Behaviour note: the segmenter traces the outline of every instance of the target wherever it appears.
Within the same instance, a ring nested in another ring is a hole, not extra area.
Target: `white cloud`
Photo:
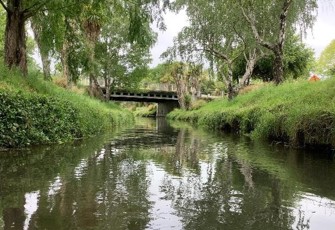
[[[319,0],[319,6],[317,20],[314,25],[313,30],[308,32],[307,38],[304,39],[305,43],[309,46],[314,49],[316,56],[317,57],[318,57],[324,48],[334,39],[335,39],[335,8],[331,1],[321,0]]]
[[[166,31],[160,31],[157,29],[154,30],[159,33],[158,34],[158,39],[156,44],[151,50],[151,52],[153,60],[151,64],[152,67],[156,66],[158,63],[162,62],[159,57],[167,48],[172,46],[173,44],[173,38],[181,31],[183,27],[187,26],[188,24],[187,16],[185,11],[182,11],[178,14],[176,14],[168,11],[164,17],[165,23],[167,27]]]

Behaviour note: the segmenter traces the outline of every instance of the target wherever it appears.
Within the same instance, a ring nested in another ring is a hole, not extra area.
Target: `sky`
[[[307,37],[303,39],[307,46],[313,49],[315,53],[316,58],[318,58],[323,49],[335,38],[335,4],[332,4],[335,0],[319,0],[319,5],[317,19],[312,30],[307,32]],[[188,25],[187,17],[185,12],[182,12],[177,15],[173,13],[169,12],[165,15],[165,22],[168,30],[162,32],[157,30],[158,34],[158,39],[156,44],[151,50],[153,60],[151,64],[151,68],[162,62],[159,57],[167,48],[173,45],[173,39],[183,27]]]

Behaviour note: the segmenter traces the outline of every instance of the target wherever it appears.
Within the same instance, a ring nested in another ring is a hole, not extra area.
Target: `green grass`
[[[134,115],[138,117],[154,117],[156,116],[156,112],[157,108],[155,105],[150,104],[150,105],[142,107],[136,107],[136,110],[134,111]]]
[[[298,81],[287,82],[279,86],[267,85],[261,88],[239,96],[230,101],[224,99],[211,102],[195,110],[189,111],[175,110],[168,115],[168,119],[182,120],[191,122],[212,129],[220,129],[247,134],[256,139],[267,139],[273,141],[285,142],[294,146],[319,145],[328,145],[335,146],[335,79],[334,78],[323,81],[317,82]]]
[[[31,73],[25,78],[18,73],[1,68],[0,81],[0,147],[15,147],[68,141],[74,139],[96,135],[114,127],[119,125],[132,123],[134,120],[133,115],[129,112],[112,103],[107,103],[96,100],[84,95],[80,95],[57,86],[53,83],[44,81],[38,72]]]

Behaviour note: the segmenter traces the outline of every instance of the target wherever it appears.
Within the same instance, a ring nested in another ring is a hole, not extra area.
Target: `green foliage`
[[[209,79],[206,79],[202,81],[201,88],[201,92],[204,94],[211,94],[211,91],[212,93],[215,89],[215,82],[213,80]]]
[[[4,56],[3,57],[4,53],[4,38],[6,22],[6,15],[4,10],[1,6],[0,8],[0,59],[2,63]]]
[[[308,72],[310,71],[311,65],[314,60],[313,51],[304,44],[298,37],[294,35],[289,37],[286,42],[284,48],[284,76],[286,79],[290,77],[295,79],[302,76],[308,76]],[[253,72],[253,78],[259,78],[265,81],[273,81],[273,70],[274,54],[268,55],[261,58],[257,61],[255,68]],[[244,74],[246,63],[244,57],[240,56],[236,62],[233,69],[235,79]]]
[[[136,110],[134,111],[134,115],[140,117],[154,117],[156,115],[157,107],[156,105],[152,104],[149,105],[144,107],[136,107]]]
[[[14,92],[0,92],[0,114],[1,120],[0,137],[0,146],[12,147],[43,143],[58,142],[68,140],[74,137],[78,138],[83,136],[77,117],[78,111],[68,102],[44,96],[27,94],[19,92],[18,93]]]
[[[284,77],[289,78],[287,77],[292,77],[295,79],[302,76],[308,76],[308,72],[310,71],[311,66],[314,61],[314,54],[313,50],[309,48],[303,43],[299,37],[295,36],[290,36],[287,40],[284,47]]]
[[[185,108],[188,109],[190,109],[192,101],[192,99],[191,95],[187,94],[185,95],[184,96]]]
[[[328,145],[335,146],[335,78],[317,82],[298,81],[284,84],[280,86],[268,85],[243,95],[238,96],[233,100],[229,101],[225,100],[218,100],[207,104],[197,110],[187,111],[179,110],[171,112],[168,116],[169,119],[173,119],[190,121],[202,126],[212,129],[220,129],[249,134],[253,137],[283,142],[287,142],[295,146],[318,145]]]
[[[143,81],[153,83],[169,82],[172,81],[172,77],[171,76],[167,76],[167,74],[169,71],[169,64],[167,63],[162,63],[164,64],[159,64],[155,67],[150,69],[147,76]]]
[[[195,110],[200,108],[206,104],[207,102],[204,100],[199,99],[201,100],[196,100],[193,102],[192,103],[190,110],[191,108],[191,110]]]
[[[27,78],[23,79],[20,75],[13,72],[3,71],[0,80],[0,112],[0,146],[11,147],[15,147],[56,142],[62,142],[98,134],[116,125],[130,123],[133,119],[131,113],[122,110],[116,105],[109,103],[103,103],[85,96],[76,94],[65,90],[52,84],[53,83],[43,81],[38,73],[32,74]]]
[[[323,74],[334,76],[335,76],[335,39],[331,41],[331,42],[322,52],[319,59],[318,58],[317,65],[318,71]]]

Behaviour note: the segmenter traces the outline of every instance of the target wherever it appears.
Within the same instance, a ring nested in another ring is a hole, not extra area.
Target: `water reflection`
[[[332,180],[335,176],[335,165],[333,159],[323,155],[295,151],[248,141],[249,140],[217,134],[211,135],[183,124],[168,125],[164,120],[140,120],[134,128],[110,135],[61,146],[0,154],[0,227],[4,229],[335,229],[335,185]]]

